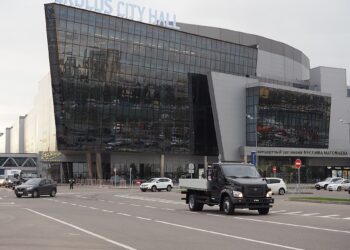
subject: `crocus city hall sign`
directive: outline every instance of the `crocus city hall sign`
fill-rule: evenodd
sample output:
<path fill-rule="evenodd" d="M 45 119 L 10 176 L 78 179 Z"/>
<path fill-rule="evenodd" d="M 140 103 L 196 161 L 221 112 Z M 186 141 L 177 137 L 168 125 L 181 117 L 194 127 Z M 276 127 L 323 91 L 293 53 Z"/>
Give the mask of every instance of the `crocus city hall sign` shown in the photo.
<path fill-rule="evenodd" d="M 172 15 L 167 12 L 156 10 L 133 4 L 124 1 L 110 0 L 55 0 L 56 3 L 67 5 L 88 10 L 110 15 L 114 15 L 119 17 L 131 19 L 137 21 L 145 22 L 174 29 L 180 29 L 176 23 L 176 15 L 172 13 Z"/>

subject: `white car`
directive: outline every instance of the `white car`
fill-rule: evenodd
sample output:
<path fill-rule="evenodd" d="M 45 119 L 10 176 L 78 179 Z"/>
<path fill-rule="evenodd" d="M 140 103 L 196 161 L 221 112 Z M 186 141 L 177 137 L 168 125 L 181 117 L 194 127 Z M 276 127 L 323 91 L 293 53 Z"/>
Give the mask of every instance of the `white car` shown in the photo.
<path fill-rule="evenodd" d="M 341 185 L 342 189 L 342 190 L 349 191 L 350 191 L 350 180 L 346 180 L 349 181 Z"/>
<path fill-rule="evenodd" d="M 283 195 L 287 192 L 287 188 L 285 183 L 282 178 L 277 178 L 267 177 L 269 178 L 265 178 L 267 183 L 268 188 L 270 188 L 273 194 L 276 194 Z"/>
<path fill-rule="evenodd" d="M 329 191 L 341 191 L 342 189 L 342 185 L 350 182 L 348 181 L 350 180 L 338 180 L 338 181 L 328 184 L 327 189 Z"/>
<path fill-rule="evenodd" d="M 318 190 L 322 189 L 320 188 L 327 190 L 327 186 L 331 183 L 333 183 L 339 180 L 343 180 L 343 178 L 339 177 L 329 177 L 324 180 L 319 182 L 318 181 L 315 185 L 315 188 Z"/>
<path fill-rule="evenodd" d="M 146 192 L 147 190 L 151 190 L 153 192 L 164 190 L 170 192 L 173 187 L 173 183 L 171 179 L 167 178 L 152 178 L 145 182 L 140 185 L 140 187 L 141 191 Z"/>

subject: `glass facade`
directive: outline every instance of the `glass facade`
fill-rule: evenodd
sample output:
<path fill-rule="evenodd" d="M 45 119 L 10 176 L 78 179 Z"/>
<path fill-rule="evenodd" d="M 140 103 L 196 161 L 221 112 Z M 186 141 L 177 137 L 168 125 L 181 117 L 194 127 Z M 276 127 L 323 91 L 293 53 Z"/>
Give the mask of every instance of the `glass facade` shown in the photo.
<path fill-rule="evenodd" d="M 257 145 L 261 147 L 278 147 L 313 148 L 328 148 L 331 101 L 331 97 L 290 91 L 265 87 L 254 87 L 247 89 L 246 95 L 247 101 L 247 133 L 246 137 L 248 146 L 255 146 L 257 136 Z"/>
<path fill-rule="evenodd" d="M 199 115 L 193 113 L 198 109 L 191 93 L 201 84 L 207 89 L 207 81 L 206 76 L 209 72 L 214 71 L 231 74 L 256 76 L 257 49 L 236 44 L 194 35 L 179 31 L 56 4 L 45 4 L 52 85 L 53 89 L 58 150 L 86 150 L 142 152 L 163 152 L 212 155 L 218 154 L 214 130 L 204 139 L 197 136 L 214 128 L 211 113 L 203 109 Z M 193 119 L 209 126 L 199 131 L 201 127 L 194 124 Z M 200 148 L 199 139 L 213 144 Z M 193 79 L 193 74 L 203 75 L 194 81 L 196 86 L 190 84 Z M 206 105 L 210 105 L 207 100 L 203 100 Z"/>

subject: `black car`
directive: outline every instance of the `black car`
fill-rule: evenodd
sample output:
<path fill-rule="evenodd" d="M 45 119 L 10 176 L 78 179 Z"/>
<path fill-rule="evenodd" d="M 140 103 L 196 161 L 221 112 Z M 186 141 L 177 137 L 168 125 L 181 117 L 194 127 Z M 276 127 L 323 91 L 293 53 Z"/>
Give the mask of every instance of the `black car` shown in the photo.
<path fill-rule="evenodd" d="M 23 196 L 27 196 L 31 195 L 33 198 L 40 197 L 40 195 L 49 195 L 52 197 L 56 196 L 57 190 L 57 186 L 55 182 L 54 184 L 54 181 L 50 179 L 38 178 L 33 178 L 18 186 L 16 186 L 14 191 L 17 197 L 19 198 Z"/>

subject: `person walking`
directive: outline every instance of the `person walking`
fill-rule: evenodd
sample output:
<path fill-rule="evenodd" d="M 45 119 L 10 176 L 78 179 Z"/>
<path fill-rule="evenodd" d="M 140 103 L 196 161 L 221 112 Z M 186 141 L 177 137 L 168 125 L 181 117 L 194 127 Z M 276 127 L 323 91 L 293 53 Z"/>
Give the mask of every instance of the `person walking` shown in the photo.
<path fill-rule="evenodd" d="M 70 189 L 73 189 L 74 184 L 75 180 L 74 179 L 70 179 L 69 181 L 70 185 Z"/>

